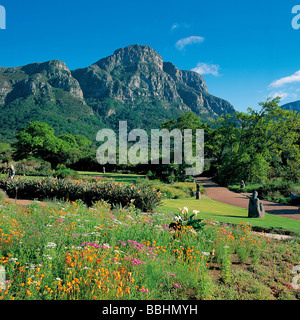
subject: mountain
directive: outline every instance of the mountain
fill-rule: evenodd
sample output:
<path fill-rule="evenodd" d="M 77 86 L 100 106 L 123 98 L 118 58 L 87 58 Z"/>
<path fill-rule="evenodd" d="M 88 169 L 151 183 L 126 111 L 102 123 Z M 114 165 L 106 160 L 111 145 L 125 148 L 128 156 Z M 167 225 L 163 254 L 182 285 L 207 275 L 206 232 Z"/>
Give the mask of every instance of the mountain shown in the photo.
<path fill-rule="evenodd" d="M 300 100 L 297 101 L 288 103 L 281 106 L 281 108 L 282 108 L 286 110 L 293 111 L 297 111 L 299 114 L 300 110 Z"/>
<path fill-rule="evenodd" d="M 97 124 L 102 119 L 96 119 L 92 108 L 87 105 L 83 97 L 82 91 L 77 80 L 72 77 L 71 72 L 64 63 L 58 60 L 54 60 L 46 62 L 30 64 L 22 67 L 12 68 L 0 68 L 0 139 L 9 140 L 13 139 L 18 129 L 23 128 L 28 122 L 37 120 L 46 122 L 55 128 L 58 133 L 65 133 L 81 134 L 92 126 L 96 128 Z"/>
<path fill-rule="evenodd" d="M 119 120 L 127 120 L 129 128 L 159 128 L 161 122 L 168 119 L 177 117 L 187 111 L 191 111 L 201 116 L 202 120 L 209 120 L 221 115 L 234 112 L 233 106 L 228 102 L 209 94 L 203 76 L 193 71 L 180 70 L 170 62 L 164 62 L 161 56 L 149 46 L 133 45 L 117 50 L 110 56 L 102 59 L 88 67 L 70 71 L 64 62 L 57 60 L 53 60 L 42 63 L 33 63 L 25 66 L 13 68 L 6 68 L 0 67 L 0 139 L 13 139 L 17 130 L 25 126 L 29 121 L 38 120 L 46 122 L 55 128 L 56 133 L 62 133 L 83 134 L 94 140 L 98 130 L 104 127 L 116 128 Z"/>

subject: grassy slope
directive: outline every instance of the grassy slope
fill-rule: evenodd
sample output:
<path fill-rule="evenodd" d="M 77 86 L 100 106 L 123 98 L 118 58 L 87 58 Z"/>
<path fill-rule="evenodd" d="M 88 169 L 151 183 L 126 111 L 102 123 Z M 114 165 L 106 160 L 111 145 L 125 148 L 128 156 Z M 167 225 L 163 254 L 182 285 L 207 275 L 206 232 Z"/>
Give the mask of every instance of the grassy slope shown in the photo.
<path fill-rule="evenodd" d="M 241 208 L 217 202 L 208 198 L 202 198 L 201 200 L 191 199 L 174 199 L 164 200 L 161 209 L 164 211 L 180 212 L 177 209 L 187 206 L 191 212 L 195 209 L 200 211 L 199 216 L 206 219 L 212 218 L 218 221 L 228 223 L 238 223 L 241 221 L 251 225 L 256 226 L 267 228 L 271 228 L 282 229 L 297 232 L 295 233 L 300 234 L 300 221 L 296 220 L 265 213 L 265 219 L 252 218 L 248 218 L 248 213 L 246 209 Z"/>

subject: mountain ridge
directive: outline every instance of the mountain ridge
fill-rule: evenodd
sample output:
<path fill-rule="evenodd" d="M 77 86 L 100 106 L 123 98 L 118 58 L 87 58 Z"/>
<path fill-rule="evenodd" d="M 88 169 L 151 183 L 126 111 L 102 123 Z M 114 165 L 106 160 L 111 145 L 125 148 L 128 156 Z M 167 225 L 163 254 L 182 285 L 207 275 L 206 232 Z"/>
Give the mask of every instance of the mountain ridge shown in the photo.
<path fill-rule="evenodd" d="M 294 102 L 287 103 L 281 106 L 281 108 L 286 109 L 284 110 L 297 111 L 299 114 L 300 110 L 300 100 L 296 100 L 298 101 L 292 101 Z"/>
<path fill-rule="evenodd" d="M 28 64 L 24 66 L 12 68 L 0 67 L 0 109 L 3 116 L 1 122 L 0 137 L 11 139 L 18 129 L 22 128 L 28 121 L 39 120 L 47 122 L 51 125 L 60 133 L 82 133 L 90 138 L 95 136 L 97 131 L 105 126 L 115 128 L 119 120 L 128 120 L 129 126 L 134 127 L 154 128 L 159 126 L 162 121 L 174 118 L 187 111 L 192 111 L 206 120 L 212 119 L 224 113 L 231 113 L 235 111 L 232 105 L 225 100 L 211 95 L 202 76 L 194 71 L 180 70 L 171 62 L 164 62 L 162 57 L 151 46 L 131 45 L 126 47 L 115 50 L 113 54 L 97 61 L 88 67 L 70 70 L 65 63 L 59 60 L 53 60 Z"/>

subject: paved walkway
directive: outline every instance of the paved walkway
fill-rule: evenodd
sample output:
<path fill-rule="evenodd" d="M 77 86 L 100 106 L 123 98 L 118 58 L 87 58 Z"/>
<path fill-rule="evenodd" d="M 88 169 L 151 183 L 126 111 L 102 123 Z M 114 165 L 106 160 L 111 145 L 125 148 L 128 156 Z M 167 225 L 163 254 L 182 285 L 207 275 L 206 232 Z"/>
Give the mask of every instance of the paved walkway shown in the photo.
<path fill-rule="evenodd" d="M 11 202 L 15 204 L 24 205 L 29 205 L 33 203 L 34 202 L 36 201 L 30 200 L 22 200 L 20 199 L 16 200 L 12 198 L 6 198 L 6 200 Z"/>
<path fill-rule="evenodd" d="M 206 189 L 206 195 L 210 198 L 216 201 L 227 204 L 243 208 L 248 209 L 249 200 L 246 196 L 250 194 L 240 193 L 235 193 L 224 187 L 222 187 L 216 183 L 210 178 L 206 177 L 199 177 L 195 179 Z M 263 200 L 261 200 L 267 213 L 293 219 L 300 220 L 300 214 L 297 206 L 292 206 L 284 205 Z"/>

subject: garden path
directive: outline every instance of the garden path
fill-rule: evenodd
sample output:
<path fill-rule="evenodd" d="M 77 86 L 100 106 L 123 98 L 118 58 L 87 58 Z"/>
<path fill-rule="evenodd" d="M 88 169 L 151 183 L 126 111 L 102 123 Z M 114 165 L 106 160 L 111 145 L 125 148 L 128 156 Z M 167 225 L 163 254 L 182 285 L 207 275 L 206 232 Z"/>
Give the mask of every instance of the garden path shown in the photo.
<path fill-rule="evenodd" d="M 206 195 L 210 198 L 218 202 L 227 204 L 243 208 L 248 209 L 249 198 L 248 200 L 247 196 L 251 194 L 243 193 L 235 193 L 224 187 L 222 187 L 216 183 L 209 177 L 196 177 L 196 182 L 200 183 L 206 190 Z M 298 212 L 299 207 L 295 206 L 286 205 L 275 203 L 269 201 L 261 200 L 267 213 L 293 219 L 300 220 L 300 215 L 299 210 Z"/>
<path fill-rule="evenodd" d="M 18 200 L 11 198 L 6 198 L 6 200 L 16 204 L 23 205 L 28 205 L 33 203 L 34 202 L 36 201 L 32 200 L 26 200 L 16 199 Z"/>

